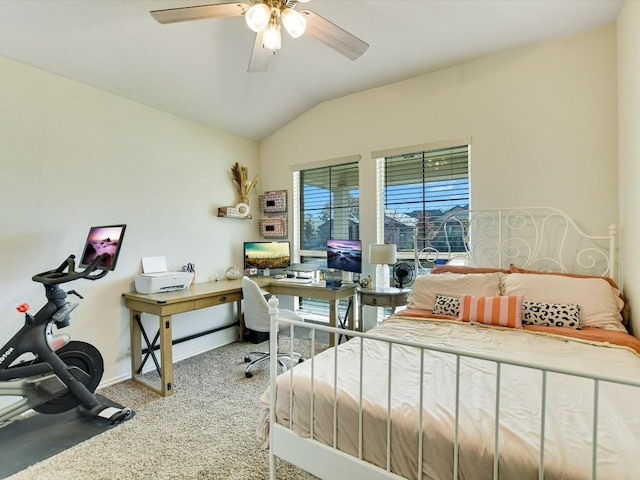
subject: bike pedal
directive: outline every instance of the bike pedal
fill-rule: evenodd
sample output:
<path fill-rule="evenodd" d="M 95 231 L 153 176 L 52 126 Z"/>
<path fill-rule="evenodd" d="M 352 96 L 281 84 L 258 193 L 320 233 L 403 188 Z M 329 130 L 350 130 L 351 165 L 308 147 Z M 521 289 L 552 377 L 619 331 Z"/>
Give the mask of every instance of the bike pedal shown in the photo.
<path fill-rule="evenodd" d="M 127 407 L 122 409 L 114 407 L 107 407 L 99 412 L 97 416 L 108 420 L 114 423 L 124 421 L 132 417 L 133 413 L 131 409 Z"/>

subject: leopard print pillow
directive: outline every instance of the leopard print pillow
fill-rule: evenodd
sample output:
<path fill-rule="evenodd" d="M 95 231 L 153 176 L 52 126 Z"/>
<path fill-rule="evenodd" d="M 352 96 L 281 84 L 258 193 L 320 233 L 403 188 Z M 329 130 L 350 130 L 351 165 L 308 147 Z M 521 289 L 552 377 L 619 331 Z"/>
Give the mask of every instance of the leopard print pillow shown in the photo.
<path fill-rule="evenodd" d="M 460 297 L 453 297 L 440 294 L 436 294 L 435 297 L 434 306 L 431 312 L 436 315 L 458 316 L 460 308 Z"/>
<path fill-rule="evenodd" d="M 573 304 L 559 304 L 535 302 L 523 302 L 522 309 L 522 323 L 526 325 L 552 326 L 557 327 L 565 327 L 577 329 L 581 328 L 579 323 L 580 313 L 580 306 Z"/>

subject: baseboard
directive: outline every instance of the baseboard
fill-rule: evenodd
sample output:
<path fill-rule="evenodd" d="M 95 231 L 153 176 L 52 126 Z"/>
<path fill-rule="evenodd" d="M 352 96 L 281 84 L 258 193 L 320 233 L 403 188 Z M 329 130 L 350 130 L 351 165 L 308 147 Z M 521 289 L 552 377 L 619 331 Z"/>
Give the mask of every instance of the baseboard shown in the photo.
<path fill-rule="evenodd" d="M 199 338 L 204 339 L 216 339 L 216 341 L 207 345 L 203 345 L 199 348 L 177 356 L 174 355 L 173 363 L 176 363 L 212 350 L 237 341 L 234 331 L 233 337 L 226 335 L 220 335 L 221 331 L 205 336 Z M 132 376 L 130 371 L 122 375 L 105 380 L 104 378 L 96 389 L 98 391 L 101 389 L 130 380 Z M 143 374 L 157 371 L 152 361 L 148 361 L 141 373 Z M 157 355 L 160 351 L 156 351 Z M 174 347 L 174 354 L 176 349 Z"/>

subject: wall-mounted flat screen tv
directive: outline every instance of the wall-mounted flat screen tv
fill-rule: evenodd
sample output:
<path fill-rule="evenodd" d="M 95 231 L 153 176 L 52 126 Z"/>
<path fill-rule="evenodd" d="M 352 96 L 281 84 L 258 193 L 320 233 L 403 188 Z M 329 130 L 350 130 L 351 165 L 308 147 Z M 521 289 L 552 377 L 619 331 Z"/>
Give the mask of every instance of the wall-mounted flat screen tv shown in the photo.
<path fill-rule="evenodd" d="M 348 272 L 362 273 L 362 244 L 360 240 L 345 240 L 329 239 L 327 242 L 327 267 Z"/>
<path fill-rule="evenodd" d="M 90 228 L 85 244 L 81 258 L 80 267 L 86 267 L 97 257 L 104 254 L 108 255 L 99 263 L 97 268 L 103 270 L 114 270 L 121 247 L 126 227 L 126 225 L 112 225 L 108 226 L 95 226 Z"/>
<path fill-rule="evenodd" d="M 255 268 L 262 270 L 267 268 L 272 269 L 284 269 L 290 267 L 290 242 L 286 241 L 272 242 L 262 242 L 244 242 L 244 269 Z"/>

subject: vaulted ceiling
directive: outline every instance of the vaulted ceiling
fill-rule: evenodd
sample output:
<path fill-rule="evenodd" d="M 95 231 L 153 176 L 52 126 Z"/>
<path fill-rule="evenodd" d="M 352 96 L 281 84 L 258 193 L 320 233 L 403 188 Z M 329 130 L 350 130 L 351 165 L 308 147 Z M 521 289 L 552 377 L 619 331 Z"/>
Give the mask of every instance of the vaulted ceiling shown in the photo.
<path fill-rule="evenodd" d="M 248 73 L 247 69 L 255 35 L 246 25 L 242 17 L 210 19 L 163 25 L 155 21 L 148 12 L 154 10 L 223 2 L 201 0 L 1 0 L 0 5 L 0 55 L 201 123 L 254 140 L 260 140 L 317 104 L 335 98 L 394 82 L 502 50 L 569 35 L 615 22 L 625 0 L 314 0 L 296 7 L 309 9 L 342 27 L 371 45 L 357 61 L 350 60 L 308 35 L 293 39 L 283 32 L 281 50 L 269 60 L 267 72 Z"/>

